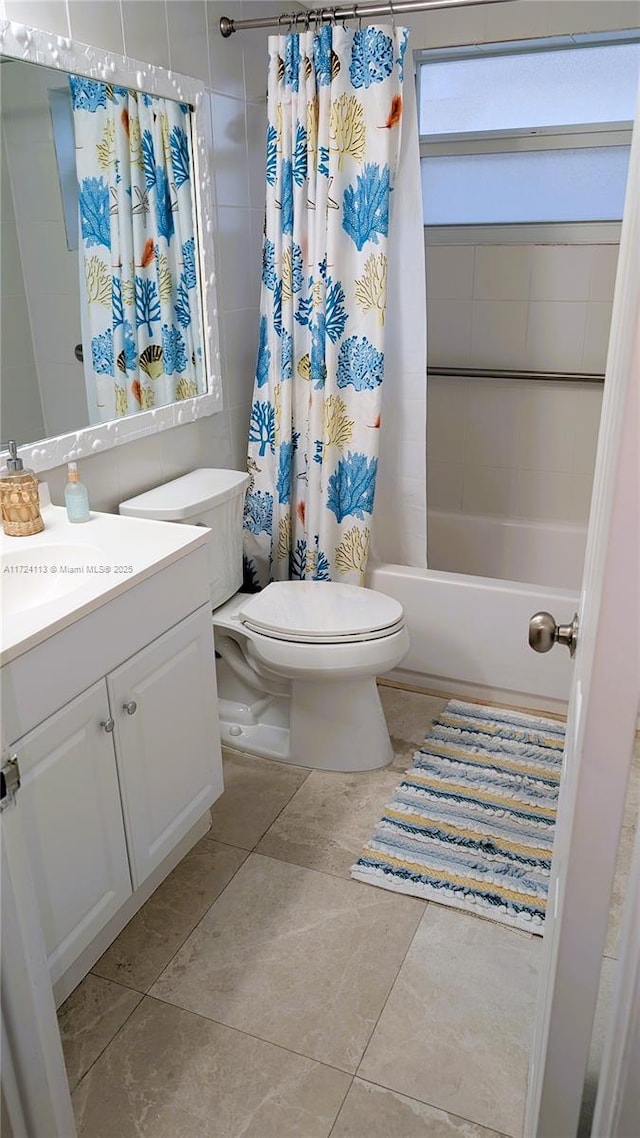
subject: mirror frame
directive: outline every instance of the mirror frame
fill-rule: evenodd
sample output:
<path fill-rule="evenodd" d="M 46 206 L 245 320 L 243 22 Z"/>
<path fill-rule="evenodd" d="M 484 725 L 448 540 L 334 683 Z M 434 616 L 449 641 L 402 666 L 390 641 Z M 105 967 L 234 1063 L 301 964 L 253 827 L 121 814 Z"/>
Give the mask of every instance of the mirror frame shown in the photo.
<path fill-rule="evenodd" d="M 191 115 L 201 300 L 207 392 L 196 397 L 20 446 L 17 451 L 28 467 L 39 472 L 128 443 L 136 439 L 194 421 L 221 411 L 223 406 L 213 234 L 215 221 L 211 174 L 208 155 L 212 142 L 210 103 L 204 83 L 160 67 L 5 19 L 0 19 L 0 53 L 14 59 L 127 87 L 190 104 L 194 108 Z M 0 456 L 0 463 L 8 457 L 5 450 Z"/>

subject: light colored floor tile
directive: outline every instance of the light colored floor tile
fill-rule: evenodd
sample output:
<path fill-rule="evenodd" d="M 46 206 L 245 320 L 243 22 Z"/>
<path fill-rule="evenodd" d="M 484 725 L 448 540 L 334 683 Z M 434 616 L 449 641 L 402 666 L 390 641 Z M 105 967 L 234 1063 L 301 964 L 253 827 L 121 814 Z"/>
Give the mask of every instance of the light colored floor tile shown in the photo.
<path fill-rule="evenodd" d="M 202 838 L 152 895 L 94 966 L 94 973 L 143 992 L 147 991 L 246 858 L 244 851 Z"/>
<path fill-rule="evenodd" d="M 423 912 L 423 902 L 252 854 L 152 989 L 152 995 L 352 1073 L 357 1066 Z"/>
<path fill-rule="evenodd" d="M 378 771 L 344 774 L 314 770 L 257 846 L 257 852 L 295 864 L 349 878 L 350 866 L 357 860 L 402 776 L 394 767 Z"/>
<path fill-rule="evenodd" d="M 58 1019 L 70 1091 L 75 1087 L 122 1026 L 142 998 L 140 994 L 89 973 L 59 1009 Z"/>
<path fill-rule="evenodd" d="M 308 776 L 308 770 L 251 756 L 224 748 L 223 755 L 225 791 L 211 809 L 212 828 L 207 836 L 247 850 L 253 849 L 257 843 Z"/>
<path fill-rule="evenodd" d="M 430 904 L 425 913 L 358 1071 L 360 1076 L 467 1119 L 516 1137 L 521 1135 L 541 941 L 487 921 Z"/>
<path fill-rule="evenodd" d="M 185 1011 L 145 998 L 119 1035 L 80 1084 L 73 1097 L 79 1138 L 240 1138 L 327 1138 L 350 1081 L 347 1075 Z"/>
<path fill-rule="evenodd" d="M 355 1079 L 346 1097 L 330 1138 L 501 1138 L 495 1132 L 402 1095 L 359 1079 Z"/>
<path fill-rule="evenodd" d="M 448 699 L 379 685 L 381 700 L 394 750 L 394 759 L 393 766 L 402 771 L 410 765 L 416 749 L 420 747 L 430 729 L 432 722 L 447 704 Z"/>

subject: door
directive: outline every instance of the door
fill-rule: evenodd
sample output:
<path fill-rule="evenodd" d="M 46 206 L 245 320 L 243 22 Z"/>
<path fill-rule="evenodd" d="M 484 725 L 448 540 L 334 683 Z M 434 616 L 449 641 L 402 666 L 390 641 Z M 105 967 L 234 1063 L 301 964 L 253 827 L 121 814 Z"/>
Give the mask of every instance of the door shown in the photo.
<path fill-rule="evenodd" d="M 211 610 L 205 605 L 107 676 L 111 712 L 115 721 L 115 742 L 134 887 L 138 887 L 223 792 Z"/>
<path fill-rule="evenodd" d="M 52 983 L 56 982 L 124 902 L 132 892 L 112 736 L 100 723 L 109 717 L 105 681 L 100 681 L 15 743 L 12 749 L 18 756 L 21 775 L 19 799 L 28 846 L 30 864 Z"/>
<path fill-rule="evenodd" d="M 20 798 L 22 791 L 18 789 L 14 801 L 3 799 L 4 808 L 0 814 L 1 910 L 1 1033 L 2 1061 L 0 1073 L 0 1122 L 2 1135 L 18 1138 L 40 1135 L 57 1135 L 75 1138 L 76 1132 L 46 955 L 29 865 L 29 844 L 24 831 Z"/>
<path fill-rule="evenodd" d="M 640 564 L 638 552 L 640 509 L 640 408 L 637 401 L 640 370 L 640 276 L 637 253 L 640 243 L 640 133 L 636 126 L 631 153 L 592 503 L 579 615 L 580 626 L 567 723 L 567 740 L 551 875 L 525 1125 L 525 1138 L 572 1138 L 576 1134 L 609 912 L 609 905 L 640 696 Z"/>

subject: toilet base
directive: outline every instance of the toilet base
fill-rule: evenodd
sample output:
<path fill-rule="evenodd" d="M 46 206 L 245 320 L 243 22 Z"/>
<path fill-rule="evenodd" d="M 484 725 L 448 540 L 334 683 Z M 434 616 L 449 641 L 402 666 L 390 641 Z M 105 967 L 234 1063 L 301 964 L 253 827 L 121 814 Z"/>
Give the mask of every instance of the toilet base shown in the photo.
<path fill-rule="evenodd" d="M 354 772 L 377 769 L 388 765 L 392 758 L 392 748 L 375 678 L 369 677 L 341 682 L 292 682 L 291 697 L 262 697 L 252 702 L 243 702 L 235 680 L 227 688 L 224 663 L 218 660 L 219 710 L 222 745 L 261 757 L 298 766 L 331 771 Z"/>

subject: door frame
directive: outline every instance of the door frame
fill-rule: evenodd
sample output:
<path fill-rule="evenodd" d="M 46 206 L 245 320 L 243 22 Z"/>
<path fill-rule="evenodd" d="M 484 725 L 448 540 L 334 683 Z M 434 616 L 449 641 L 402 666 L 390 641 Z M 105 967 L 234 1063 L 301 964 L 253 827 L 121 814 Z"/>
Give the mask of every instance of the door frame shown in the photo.
<path fill-rule="evenodd" d="M 580 604 L 580 628 L 567 722 L 567 739 L 552 865 L 524 1129 L 525 1138 L 556 1138 L 576 1134 L 588 1059 L 627 784 L 632 757 L 640 691 L 640 561 L 638 553 L 640 418 L 638 395 L 640 368 L 640 278 L 637 255 L 640 244 L 640 130 L 637 110 L 632 143 L 606 370 L 606 376 Z"/>
<path fill-rule="evenodd" d="M 0 979 L 2 1003 L 2 1098 L 3 1122 L 8 1122 L 12 1134 L 17 1138 L 23 1135 L 62 1135 L 66 1138 L 75 1138 L 76 1130 L 46 953 L 29 866 L 28 853 L 20 813 L 20 792 L 18 788 L 15 801 L 0 812 L 0 847 L 2 886 L 2 967 Z"/>

